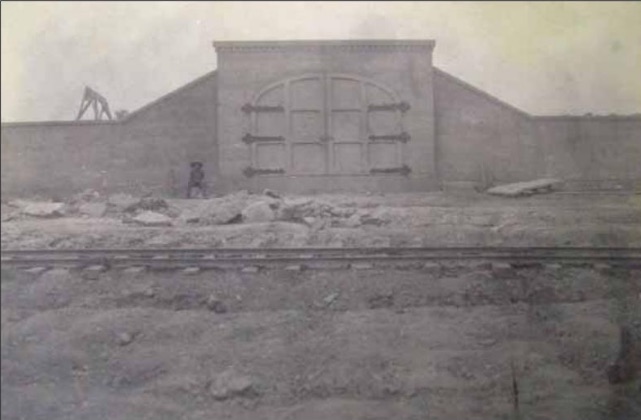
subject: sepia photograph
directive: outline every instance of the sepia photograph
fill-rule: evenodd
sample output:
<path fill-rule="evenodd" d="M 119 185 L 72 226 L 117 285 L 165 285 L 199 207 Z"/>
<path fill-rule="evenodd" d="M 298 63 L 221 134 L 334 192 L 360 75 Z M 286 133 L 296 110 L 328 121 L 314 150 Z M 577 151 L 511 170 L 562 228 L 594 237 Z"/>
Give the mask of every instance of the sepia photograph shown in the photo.
<path fill-rule="evenodd" d="M 1 6 L 1 416 L 3 420 L 327 420 L 641 420 L 641 1 L 586 1 L 2 1 Z"/>

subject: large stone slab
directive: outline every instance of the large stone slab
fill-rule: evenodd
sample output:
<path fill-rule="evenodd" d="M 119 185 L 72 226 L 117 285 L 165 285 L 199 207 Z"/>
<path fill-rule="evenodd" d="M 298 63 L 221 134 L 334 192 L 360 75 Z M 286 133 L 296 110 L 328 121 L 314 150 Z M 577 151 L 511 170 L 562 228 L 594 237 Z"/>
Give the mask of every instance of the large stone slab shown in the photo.
<path fill-rule="evenodd" d="M 146 211 L 133 218 L 133 222 L 145 226 L 172 226 L 172 219 L 169 217 L 162 214 L 149 211 Z"/>
<path fill-rule="evenodd" d="M 23 213 L 30 216 L 41 217 L 61 217 L 64 213 L 65 203 L 30 203 L 23 208 Z"/>
<path fill-rule="evenodd" d="M 268 202 L 264 201 L 260 201 L 251 204 L 246 207 L 242 212 L 243 221 L 247 223 L 251 223 L 270 222 L 276 220 L 276 214 Z"/>
<path fill-rule="evenodd" d="M 79 213 L 85 215 L 92 217 L 103 217 L 107 210 L 107 203 L 83 203 L 78 209 Z"/>
<path fill-rule="evenodd" d="M 543 192 L 550 192 L 555 187 L 562 182 L 556 179 L 539 179 L 537 180 L 502 185 L 488 189 L 486 193 L 494 195 L 510 197 L 514 197 Z"/>

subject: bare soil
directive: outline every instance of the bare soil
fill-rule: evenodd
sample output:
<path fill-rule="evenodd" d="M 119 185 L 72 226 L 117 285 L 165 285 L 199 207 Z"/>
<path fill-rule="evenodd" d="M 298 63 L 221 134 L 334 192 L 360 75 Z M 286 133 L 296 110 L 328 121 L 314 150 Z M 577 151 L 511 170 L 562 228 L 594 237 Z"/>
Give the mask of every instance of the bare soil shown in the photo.
<path fill-rule="evenodd" d="M 481 268 L 447 267 L 440 271 L 408 270 L 264 271 L 252 274 L 233 271 L 207 271 L 191 275 L 169 271 L 129 273 L 114 270 L 89 278 L 79 271 L 56 269 L 37 275 L 16 271 L 2 271 L 2 419 L 157 419 L 328 419 L 449 419 L 453 418 L 510 419 L 515 417 L 513 379 L 519 389 L 518 408 L 521 419 L 582 419 L 639 418 L 638 388 L 609 385 L 605 371 L 618 354 L 618 323 L 622 316 L 639 316 L 640 270 L 525 269 L 501 276 Z M 216 310 L 209 304 L 214 300 L 220 303 Z"/>

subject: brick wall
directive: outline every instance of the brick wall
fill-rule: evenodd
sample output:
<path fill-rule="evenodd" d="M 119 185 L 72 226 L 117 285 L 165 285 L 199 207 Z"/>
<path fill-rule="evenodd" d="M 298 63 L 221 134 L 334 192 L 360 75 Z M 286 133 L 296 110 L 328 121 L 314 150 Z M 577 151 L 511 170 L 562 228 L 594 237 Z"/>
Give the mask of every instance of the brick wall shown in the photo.
<path fill-rule="evenodd" d="M 555 177 L 565 180 L 568 189 L 583 189 L 624 187 L 641 188 L 641 116 L 618 116 L 546 117 L 532 116 L 440 70 L 435 69 L 434 73 L 436 136 L 436 159 L 439 177 L 445 185 L 458 183 L 483 186 L 486 182 L 501 183 L 513 182 L 541 177 Z"/>
<path fill-rule="evenodd" d="M 381 54 L 348 50 L 324 55 L 303 50 L 284 52 L 267 51 L 252 53 L 224 52 L 219 69 L 169 94 L 131 114 L 126 120 L 115 122 L 50 122 L 1 124 L 1 183 L 3 196 L 66 195 L 92 188 L 104 193 L 127 191 L 138 194 L 149 192 L 173 196 L 184 195 L 191 160 L 203 161 L 208 179 L 214 190 L 225 192 L 240 188 L 255 190 L 270 188 L 298 193 L 345 190 L 402 191 L 433 189 L 438 183 L 476 185 L 520 181 L 544 176 L 564 179 L 571 188 L 641 187 L 641 116 L 535 117 L 517 109 L 432 66 L 431 56 L 423 51 Z M 406 151 L 413 176 L 321 176 L 299 177 L 260 176 L 249 179 L 241 174 L 249 159 L 247 147 L 242 141 L 242 114 L 238 109 L 266 84 L 286 77 L 323 70 L 358 74 L 388 84 L 413 106 L 406 117 L 406 126 L 412 137 Z M 219 116 L 226 122 L 218 125 Z"/>
<path fill-rule="evenodd" d="M 544 171 L 540 164 L 540 150 L 537 143 L 535 124 L 529 115 L 495 98 L 436 68 L 434 74 L 436 126 L 436 152 L 439 177 L 444 184 L 459 183 L 466 183 L 480 186 L 487 182 L 508 182 L 530 179 L 542 175 Z"/>
<path fill-rule="evenodd" d="M 216 115 L 216 74 L 211 73 L 128 115 L 126 120 L 115 122 L 91 122 L 87 121 L 2 124 L 2 196 L 65 195 L 91 188 L 105 193 L 123 191 L 139 194 L 150 192 L 166 195 L 184 194 L 191 160 L 203 160 L 206 173 L 213 179 L 217 170 L 217 152 L 215 135 Z"/>
<path fill-rule="evenodd" d="M 543 157 L 542 165 L 547 175 L 566 180 L 568 185 L 578 188 L 592 188 L 633 187 L 641 190 L 641 117 L 637 116 L 622 117 L 612 116 L 585 116 L 581 117 L 539 117 L 535 119 Z"/>

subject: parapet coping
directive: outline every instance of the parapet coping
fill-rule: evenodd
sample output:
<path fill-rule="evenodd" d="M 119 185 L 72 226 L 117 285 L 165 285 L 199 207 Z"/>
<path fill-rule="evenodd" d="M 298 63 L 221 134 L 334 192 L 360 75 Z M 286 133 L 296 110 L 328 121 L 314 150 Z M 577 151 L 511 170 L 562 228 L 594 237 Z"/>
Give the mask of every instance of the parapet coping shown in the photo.
<path fill-rule="evenodd" d="M 212 44 L 217 51 L 228 52 L 258 51 L 307 50 L 314 51 L 316 50 L 331 49 L 370 50 L 401 50 L 416 49 L 432 51 L 435 46 L 435 40 L 398 40 L 382 39 L 380 40 L 323 40 L 251 41 L 214 41 Z"/>

